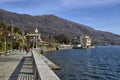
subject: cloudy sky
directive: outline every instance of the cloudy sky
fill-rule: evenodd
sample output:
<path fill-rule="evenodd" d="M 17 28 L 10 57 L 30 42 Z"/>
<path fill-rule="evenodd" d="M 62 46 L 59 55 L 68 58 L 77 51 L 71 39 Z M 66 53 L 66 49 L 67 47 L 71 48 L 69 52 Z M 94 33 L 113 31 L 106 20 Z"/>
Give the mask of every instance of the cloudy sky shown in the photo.
<path fill-rule="evenodd" d="M 120 0 L 0 0 L 0 9 L 4 9 L 5 10 L 14 12 L 22 14 L 29 14 L 34 16 L 35 15 L 53 14 L 60 17 L 76 22 L 82 24 L 92 27 L 98 30 L 113 32 L 113 33 L 120 34 Z"/>

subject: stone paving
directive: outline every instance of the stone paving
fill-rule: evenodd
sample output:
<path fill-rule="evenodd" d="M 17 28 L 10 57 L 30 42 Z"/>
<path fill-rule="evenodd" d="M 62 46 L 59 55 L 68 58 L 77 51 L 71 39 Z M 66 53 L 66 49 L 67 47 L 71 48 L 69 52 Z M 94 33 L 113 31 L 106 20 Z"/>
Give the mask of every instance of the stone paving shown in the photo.
<path fill-rule="evenodd" d="M 23 67 L 26 65 L 24 65 L 26 61 L 24 60 L 27 60 L 28 57 L 31 57 L 30 53 L 27 54 L 27 56 L 25 52 L 14 52 L 12 53 L 7 55 L 3 57 L 0 57 L 0 80 L 19 80 L 21 79 L 17 77 L 22 77 L 19 75 L 24 75 L 20 73 L 22 73 L 22 71 L 25 75 L 25 72 L 24 72 L 23 71 Z M 31 69 L 31 73 L 29 73 L 33 76 L 32 70 Z M 28 80 L 32 80 L 33 77 L 30 79 Z M 28 79 L 23 79 L 26 80 Z M 32 69 L 32 65 L 31 68 Z M 15 77 L 16 75 L 16 79 Z M 13 78 L 14 76 L 14 79 Z"/>

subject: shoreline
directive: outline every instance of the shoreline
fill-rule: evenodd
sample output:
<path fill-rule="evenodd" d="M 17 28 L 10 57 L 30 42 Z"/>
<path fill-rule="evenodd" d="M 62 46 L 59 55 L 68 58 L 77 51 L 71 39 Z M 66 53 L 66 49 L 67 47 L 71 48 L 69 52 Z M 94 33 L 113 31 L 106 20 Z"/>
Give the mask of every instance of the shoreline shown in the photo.
<path fill-rule="evenodd" d="M 58 47 L 58 50 L 54 47 L 55 48 L 50 48 L 46 49 L 48 48 L 44 49 L 40 49 L 40 53 L 43 54 L 51 52 L 57 51 L 61 50 L 72 49 L 71 45 L 70 47 Z"/>

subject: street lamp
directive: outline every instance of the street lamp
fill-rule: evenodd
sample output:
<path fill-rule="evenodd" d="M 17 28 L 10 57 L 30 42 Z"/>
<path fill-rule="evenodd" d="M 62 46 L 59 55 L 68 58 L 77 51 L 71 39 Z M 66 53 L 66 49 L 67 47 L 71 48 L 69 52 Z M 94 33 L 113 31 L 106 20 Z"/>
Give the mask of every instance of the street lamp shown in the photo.
<path fill-rule="evenodd" d="M 8 46 L 7 48 L 8 44 L 7 39 L 10 35 L 6 30 L 5 33 L 5 43 L 4 41 L 5 45 L 5 53 L 7 53 L 7 50 Z"/>
<path fill-rule="evenodd" d="M 14 46 L 12 48 L 14 52 L 16 48 L 16 37 L 14 35 L 13 40 L 14 41 L 12 46 Z"/>
<path fill-rule="evenodd" d="M 5 49 L 4 47 L 5 50 L 5 54 L 7 50 L 7 44 L 6 46 L 7 38 L 7 34 L 5 32 L 5 40 L 4 45 L 5 43 Z"/>
<path fill-rule="evenodd" d="M 12 38 L 11 37 L 10 32 L 9 34 L 8 32 L 8 37 Z"/>
<path fill-rule="evenodd" d="M 10 33 L 8 35 L 10 38 Z"/>
<path fill-rule="evenodd" d="M 12 25 L 11 30 L 11 52 L 13 52 L 13 40 L 12 42 L 13 38 L 13 21 L 9 21 L 11 22 L 11 27 Z"/>

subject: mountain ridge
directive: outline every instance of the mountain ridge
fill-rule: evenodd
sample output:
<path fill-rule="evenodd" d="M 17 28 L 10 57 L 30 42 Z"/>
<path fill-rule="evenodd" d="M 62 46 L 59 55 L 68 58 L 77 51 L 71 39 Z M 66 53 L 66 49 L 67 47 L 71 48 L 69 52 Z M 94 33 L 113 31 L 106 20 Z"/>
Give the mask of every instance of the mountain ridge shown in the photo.
<path fill-rule="evenodd" d="M 90 36 L 93 40 L 93 44 L 96 45 L 110 45 L 108 44 L 115 45 L 120 45 L 120 35 L 114 34 L 110 32 L 108 32 L 96 30 L 88 26 L 82 24 L 76 23 L 66 19 L 62 18 L 59 17 L 51 14 L 47 15 L 41 15 L 33 16 L 26 14 L 20 14 L 16 13 L 3 10 L 0 9 L 0 21 L 5 22 L 7 25 L 11 25 L 11 21 L 12 21 L 14 26 L 17 27 L 21 28 L 21 29 L 29 31 L 34 32 L 35 28 L 38 27 L 39 32 L 43 35 L 53 35 L 62 34 L 66 34 L 68 37 L 73 38 L 80 35 L 84 34 Z"/>

